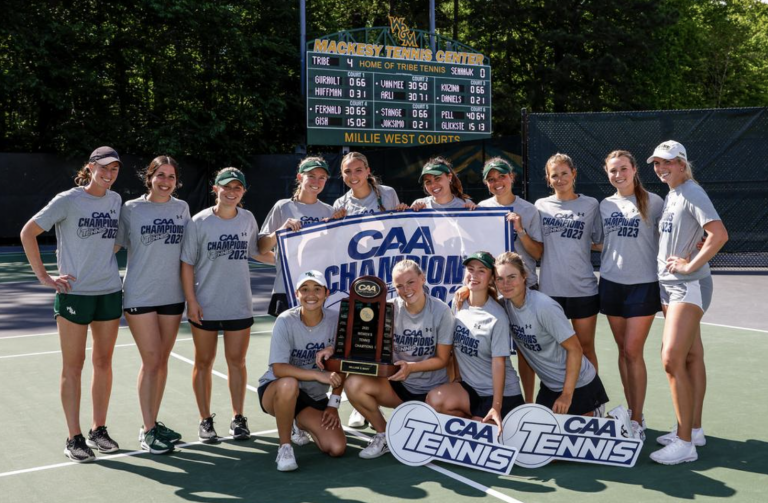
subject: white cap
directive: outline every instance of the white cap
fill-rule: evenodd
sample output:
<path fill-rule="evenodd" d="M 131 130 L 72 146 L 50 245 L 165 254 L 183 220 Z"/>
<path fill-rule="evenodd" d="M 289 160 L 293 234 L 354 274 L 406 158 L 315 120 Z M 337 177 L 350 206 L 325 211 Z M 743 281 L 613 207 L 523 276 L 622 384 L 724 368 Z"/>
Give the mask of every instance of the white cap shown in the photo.
<path fill-rule="evenodd" d="M 648 164 L 652 163 L 654 157 L 670 160 L 680 157 L 681 158 L 687 160 L 687 154 L 684 146 L 678 142 L 672 140 L 668 140 L 658 145 L 651 156 L 647 160 Z"/>
<path fill-rule="evenodd" d="M 324 275 L 320 272 L 316 270 L 311 270 L 301 274 L 298 279 L 295 286 L 295 290 L 298 291 L 303 284 L 308 281 L 312 281 L 326 288 L 327 288 L 327 284 L 325 280 Z"/>

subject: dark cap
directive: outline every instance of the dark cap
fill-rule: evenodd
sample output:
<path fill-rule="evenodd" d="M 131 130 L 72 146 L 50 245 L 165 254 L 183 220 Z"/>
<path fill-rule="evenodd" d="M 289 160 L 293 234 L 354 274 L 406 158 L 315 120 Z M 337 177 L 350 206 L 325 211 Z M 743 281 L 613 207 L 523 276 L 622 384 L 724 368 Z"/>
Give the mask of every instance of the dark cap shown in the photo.
<path fill-rule="evenodd" d="M 483 180 L 485 180 L 491 170 L 496 170 L 503 174 L 509 174 L 513 173 L 513 169 L 511 167 L 508 163 L 504 161 L 496 160 L 485 165 L 482 174 Z"/>
<path fill-rule="evenodd" d="M 113 162 L 117 162 L 122 164 L 119 157 L 118 153 L 112 148 L 107 146 L 102 146 L 93 151 L 89 159 L 89 162 L 94 162 L 99 164 L 105 166 Z"/>
<path fill-rule="evenodd" d="M 450 168 L 446 165 L 442 163 L 427 163 L 423 168 L 421 174 L 419 178 L 420 185 L 425 175 L 429 175 L 438 176 L 444 174 L 450 174 L 451 172 Z"/>
<path fill-rule="evenodd" d="M 490 253 L 482 251 L 478 251 L 468 256 L 462 263 L 466 266 L 469 262 L 473 260 L 477 260 L 490 269 L 494 269 L 494 257 Z"/>
<path fill-rule="evenodd" d="M 224 170 L 217 175 L 214 184 L 220 186 L 228 185 L 227 184 L 232 181 L 239 181 L 245 188 L 246 182 L 244 174 L 239 170 L 233 168 Z"/>
<path fill-rule="evenodd" d="M 298 173 L 305 173 L 314 169 L 319 168 L 324 169 L 330 176 L 330 170 L 327 163 L 323 161 L 315 159 L 310 159 L 302 162 L 299 166 Z"/>

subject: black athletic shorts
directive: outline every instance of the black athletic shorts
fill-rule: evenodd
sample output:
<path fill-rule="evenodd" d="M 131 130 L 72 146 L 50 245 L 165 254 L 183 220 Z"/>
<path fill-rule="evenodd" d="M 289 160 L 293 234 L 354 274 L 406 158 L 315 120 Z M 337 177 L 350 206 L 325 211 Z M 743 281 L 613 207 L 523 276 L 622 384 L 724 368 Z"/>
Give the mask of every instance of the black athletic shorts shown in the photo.
<path fill-rule="evenodd" d="M 324 411 L 328 405 L 329 400 L 326 398 L 319 400 L 314 400 L 304 391 L 300 389 L 297 399 L 294 412 L 294 418 L 298 416 L 301 411 L 308 407 L 311 407 L 321 411 Z M 271 381 L 258 387 L 258 393 L 260 406 L 265 413 L 267 412 L 263 405 L 263 397 L 267 389 L 275 381 Z"/>
<path fill-rule="evenodd" d="M 485 417 L 493 406 L 493 396 L 482 396 L 478 394 L 472 386 L 463 381 L 460 383 L 462 387 L 468 393 L 470 401 L 470 412 L 473 417 Z M 502 401 L 501 414 L 502 420 L 510 411 L 519 406 L 525 404 L 522 394 L 518 395 L 504 396 Z"/>
<path fill-rule="evenodd" d="M 185 302 L 180 303 L 147 307 L 136 307 L 124 309 L 124 313 L 131 315 L 140 315 L 155 312 L 159 315 L 166 315 L 170 316 L 183 314 L 185 307 Z"/>
<path fill-rule="evenodd" d="M 550 297 L 554 300 L 562 307 L 568 319 L 577 319 L 588 318 L 597 315 L 600 309 L 600 300 L 599 295 L 580 297 Z"/>
<path fill-rule="evenodd" d="M 410 401 L 416 401 L 424 403 L 426 402 L 427 393 L 423 394 L 415 394 L 410 392 L 404 385 L 401 381 L 388 381 L 391 387 L 397 396 L 401 399 L 403 403 Z"/>
<path fill-rule="evenodd" d="M 574 392 L 571 405 L 567 413 L 571 415 L 582 415 L 593 411 L 603 404 L 609 401 L 606 391 L 598 375 L 589 383 L 581 387 L 574 390 Z M 540 383 L 540 388 L 536 399 L 536 403 L 551 409 L 555 402 L 562 392 L 551 390 L 542 383 Z"/>
<path fill-rule="evenodd" d="M 603 315 L 628 318 L 654 315 L 661 310 L 660 286 L 658 281 L 648 283 L 629 285 L 619 284 L 601 277 L 599 285 L 600 311 Z"/>
<path fill-rule="evenodd" d="M 189 323 L 195 327 L 203 330 L 215 332 L 224 331 L 240 331 L 251 327 L 254 323 L 253 317 L 231 320 L 204 320 L 199 324 L 189 320 Z"/>

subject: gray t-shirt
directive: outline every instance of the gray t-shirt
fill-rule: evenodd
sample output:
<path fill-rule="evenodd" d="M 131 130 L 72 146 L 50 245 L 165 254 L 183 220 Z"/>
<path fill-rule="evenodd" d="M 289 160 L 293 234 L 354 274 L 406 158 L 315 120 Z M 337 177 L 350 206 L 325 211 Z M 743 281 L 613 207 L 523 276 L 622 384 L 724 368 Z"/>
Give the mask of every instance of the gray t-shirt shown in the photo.
<path fill-rule="evenodd" d="M 427 295 L 425 305 L 421 312 L 414 315 L 408 312 L 402 299 L 398 297 L 393 300 L 395 324 L 394 331 L 394 361 L 420 362 L 436 356 L 437 345 L 441 344 L 451 346 L 453 341 L 454 319 L 449 306 L 439 299 Z M 415 394 L 426 394 L 432 389 L 447 382 L 447 370 L 443 368 L 438 370 L 425 372 L 414 372 L 410 374 L 403 384 L 408 391 Z"/>
<path fill-rule="evenodd" d="M 451 201 L 445 204 L 441 204 L 436 201 L 431 195 L 426 197 L 415 200 L 413 204 L 420 203 L 424 203 L 427 209 L 457 209 L 464 208 L 466 203 L 470 201 L 458 197 L 454 197 Z"/>
<path fill-rule="evenodd" d="M 252 297 L 248 258 L 258 254 L 257 237 L 259 228 L 255 218 L 250 211 L 238 207 L 236 217 L 229 219 L 222 219 L 215 215 L 212 208 L 208 208 L 193 216 L 184 233 L 181 257 L 181 261 L 194 266 L 195 295 L 203 311 L 204 320 L 212 321 L 246 319 L 253 316 Z"/>
<path fill-rule="evenodd" d="M 534 205 L 516 195 L 514 203 L 508 207 L 510 211 L 514 212 L 520 215 L 523 227 L 530 237 L 535 241 L 542 242 L 541 219 L 538 211 Z M 515 252 L 520 255 L 527 270 L 528 274 L 526 282 L 526 286 L 532 286 L 538 284 L 538 277 L 536 271 L 536 260 L 525 249 L 521 242 L 521 239 L 515 234 Z M 504 207 L 493 197 L 477 203 L 479 207 L 488 207 L 493 208 Z"/>
<path fill-rule="evenodd" d="M 635 195 L 626 197 L 616 194 L 605 199 L 600 203 L 600 207 L 604 236 L 600 270 L 601 277 L 613 282 L 625 285 L 648 283 L 657 281 L 656 260 L 659 242 L 658 224 L 663 210 L 663 200 L 656 194 L 648 193 L 647 219 L 643 220 L 639 212 Z"/>
<path fill-rule="evenodd" d="M 525 304 L 520 308 L 516 308 L 510 300 L 504 300 L 510 324 L 510 331 L 517 347 L 545 386 L 553 391 L 562 391 L 566 374 L 567 351 L 561 345 L 565 340 L 575 336 L 575 332 L 559 304 L 544 294 L 527 288 Z M 582 359 L 576 389 L 592 382 L 596 374 L 594 367 L 584 355 Z"/>
<path fill-rule="evenodd" d="M 149 201 L 145 195 L 126 202 L 121 210 L 119 227 L 116 244 L 128 250 L 128 258 L 123 287 L 124 292 L 123 303 L 124 308 L 159 306 L 184 302 L 184 298 L 180 275 L 181 262 L 180 257 L 185 228 L 191 217 L 187 203 L 173 197 L 167 203 L 156 203 Z"/>
<path fill-rule="evenodd" d="M 276 231 L 282 227 L 288 219 L 295 219 L 300 221 L 304 225 L 322 221 L 323 219 L 332 217 L 333 213 L 333 208 L 329 205 L 319 200 L 313 204 L 307 204 L 289 199 L 284 199 L 278 201 L 270 211 L 263 224 L 259 237 L 268 235 Z M 283 281 L 283 276 L 280 255 L 276 246 L 276 276 L 273 288 L 273 293 L 286 293 Z"/>
<path fill-rule="evenodd" d="M 116 193 L 108 190 L 104 196 L 98 197 L 88 194 L 83 187 L 77 187 L 58 194 L 32 218 L 45 232 L 54 227 L 57 241 L 57 265 L 60 275 L 70 275 L 77 279 L 70 281 L 71 294 L 96 296 L 120 291 L 122 287 L 114 247 L 118 229 L 121 205 L 121 197 Z"/>
<path fill-rule="evenodd" d="M 333 205 L 333 210 L 346 209 L 347 215 L 374 214 L 382 211 L 380 207 L 379 199 L 373 189 L 368 196 L 362 199 L 358 199 L 353 196 L 352 190 L 350 190 L 335 201 Z M 391 187 L 383 185 L 378 185 L 381 196 L 381 202 L 384 207 L 385 211 L 392 211 L 400 204 L 396 191 Z"/>
<path fill-rule="evenodd" d="M 540 276 L 540 290 L 550 296 L 567 297 L 585 297 L 597 295 L 598 291 L 597 282 L 591 261 L 591 244 L 602 242 L 602 223 L 600 219 L 599 205 L 596 199 L 581 194 L 575 200 L 561 201 L 555 195 L 537 200 L 535 204 L 541 216 L 544 249 L 541 261 Z"/>
<path fill-rule="evenodd" d="M 297 306 L 282 313 L 277 318 L 273 327 L 270 345 L 269 364 L 268 370 L 259 380 L 259 387 L 277 379 L 273 371 L 272 365 L 276 363 L 283 363 L 307 370 L 318 369 L 315 360 L 316 353 L 326 347 L 333 345 L 335 337 L 337 313 L 323 309 L 323 318 L 319 324 L 313 327 L 307 327 L 302 321 L 300 315 L 301 306 Z M 320 400 L 325 398 L 330 385 L 315 381 L 299 381 L 299 387 L 315 400 Z"/>
<path fill-rule="evenodd" d="M 511 348 L 508 319 L 504 309 L 494 300 L 490 298 L 483 307 L 471 307 L 468 301 L 464 302 L 461 309 L 455 313 L 455 327 L 453 341 L 455 357 L 458 363 L 461 378 L 481 396 L 493 396 L 492 357 L 505 357 L 505 383 L 503 396 L 522 395 L 517 374 L 511 364 L 510 357 Z"/>
<path fill-rule="evenodd" d="M 711 274 L 708 262 L 691 274 L 671 273 L 666 270 L 666 261 L 669 256 L 677 256 L 693 260 L 699 252 L 696 247 L 704 235 L 704 225 L 712 221 L 721 220 L 711 201 L 704 190 L 692 180 L 688 180 L 674 189 L 671 189 L 665 199 L 663 213 L 659 226 L 660 237 L 658 258 L 657 256 L 658 276 L 659 281 L 690 281 L 703 279 Z"/>

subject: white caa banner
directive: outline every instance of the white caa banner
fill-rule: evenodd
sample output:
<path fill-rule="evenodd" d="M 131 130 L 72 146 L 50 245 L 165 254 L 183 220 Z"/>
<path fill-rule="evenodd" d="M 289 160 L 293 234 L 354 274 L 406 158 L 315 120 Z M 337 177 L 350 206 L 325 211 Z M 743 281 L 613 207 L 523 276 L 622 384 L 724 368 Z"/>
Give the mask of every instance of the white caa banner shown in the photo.
<path fill-rule="evenodd" d="M 466 256 L 477 251 L 486 251 L 495 256 L 505 251 L 514 251 L 514 229 L 505 219 L 507 208 L 479 208 L 471 211 L 465 209 L 408 211 L 354 216 L 307 226 L 298 231 L 282 230 L 277 233 L 285 289 L 291 306 L 297 306 L 293 284 L 300 273 L 310 270 L 323 271 L 330 290 L 330 297 L 325 306 L 337 310 L 340 300 L 348 296 L 351 283 L 359 276 L 374 275 L 387 282 L 390 298 L 394 297 L 391 274 L 394 264 L 406 258 L 417 261 L 425 273 L 430 294 L 447 302 L 451 299 L 452 293 L 461 286 L 464 273 L 462 261 Z"/>

